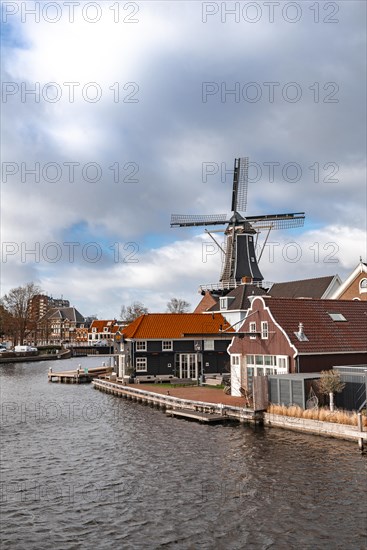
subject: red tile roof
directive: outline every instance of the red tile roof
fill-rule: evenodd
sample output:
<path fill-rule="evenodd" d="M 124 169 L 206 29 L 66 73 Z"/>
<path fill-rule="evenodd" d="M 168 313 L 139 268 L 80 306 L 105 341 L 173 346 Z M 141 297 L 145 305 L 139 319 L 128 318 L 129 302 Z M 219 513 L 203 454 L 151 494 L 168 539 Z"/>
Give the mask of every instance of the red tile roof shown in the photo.
<path fill-rule="evenodd" d="M 175 314 L 169 313 L 151 313 L 140 316 L 129 325 L 123 329 L 124 338 L 143 339 L 173 339 L 182 338 L 183 334 L 205 335 L 208 334 L 218 335 L 221 328 L 225 329 L 229 327 L 229 324 L 221 314 L 216 313 L 212 315 L 208 314 L 194 313 Z M 229 329 L 229 331 L 233 332 L 233 329 Z"/>
<path fill-rule="evenodd" d="M 282 298 L 263 297 L 275 320 L 285 331 L 294 345 L 300 353 L 343 352 L 367 352 L 367 302 L 348 300 L 344 301 Z M 303 323 L 303 331 L 309 341 L 299 341 L 294 333 L 298 331 L 299 323 Z M 341 313 L 347 321 L 333 321 L 328 313 Z M 256 309 L 256 298 L 252 308 Z"/>
<path fill-rule="evenodd" d="M 119 325 L 118 325 L 116 320 L 93 320 L 89 329 L 89 332 L 92 332 L 92 328 L 96 328 L 97 329 L 96 333 L 104 332 L 103 330 L 106 326 L 106 328 L 110 329 L 107 331 L 113 333 L 118 331 Z"/>
<path fill-rule="evenodd" d="M 219 297 L 213 297 L 213 295 L 208 291 L 206 291 L 204 296 L 202 298 L 199 303 L 196 307 L 194 311 L 194 313 L 202 313 L 209 310 L 209 309 L 219 301 Z"/>

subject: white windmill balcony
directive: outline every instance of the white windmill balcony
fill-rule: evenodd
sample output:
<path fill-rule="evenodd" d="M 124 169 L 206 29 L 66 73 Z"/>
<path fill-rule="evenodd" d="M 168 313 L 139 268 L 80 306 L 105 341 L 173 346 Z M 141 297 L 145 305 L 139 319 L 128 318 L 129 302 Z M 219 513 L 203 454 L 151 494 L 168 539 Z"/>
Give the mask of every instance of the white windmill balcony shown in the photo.
<path fill-rule="evenodd" d="M 199 293 L 201 292 L 210 291 L 208 292 L 219 290 L 230 290 L 244 285 L 253 286 L 260 288 L 270 288 L 274 283 L 266 281 L 248 282 L 243 282 L 237 281 L 233 279 L 233 280 L 224 281 L 217 283 L 202 285 L 200 285 L 199 289 Z"/>

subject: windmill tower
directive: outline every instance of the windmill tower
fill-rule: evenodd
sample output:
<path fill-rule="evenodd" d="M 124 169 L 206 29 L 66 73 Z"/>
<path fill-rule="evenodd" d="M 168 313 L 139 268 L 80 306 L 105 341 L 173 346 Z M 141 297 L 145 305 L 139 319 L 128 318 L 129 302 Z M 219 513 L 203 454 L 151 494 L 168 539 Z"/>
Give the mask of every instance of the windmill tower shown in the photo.
<path fill-rule="evenodd" d="M 234 164 L 234 172 L 232 193 L 231 214 L 230 218 L 225 214 L 203 215 L 182 215 L 172 214 L 171 219 L 171 227 L 215 226 L 228 224 L 224 232 L 226 238 L 225 249 L 222 248 L 212 235 L 216 230 L 206 231 L 224 253 L 224 260 L 219 285 L 210 285 L 210 289 L 231 289 L 243 283 L 255 283 L 260 285 L 263 280 L 258 264 L 271 230 L 276 229 L 284 229 L 298 227 L 303 225 L 305 216 L 304 212 L 299 213 L 277 214 L 243 217 L 241 213 L 245 213 L 247 206 L 248 174 L 249 162 L 247 158 L 236 158 Z M 267 235 L 258 259 L 255 253 L 257 236 L 261 229 L 267 230 Z"/>

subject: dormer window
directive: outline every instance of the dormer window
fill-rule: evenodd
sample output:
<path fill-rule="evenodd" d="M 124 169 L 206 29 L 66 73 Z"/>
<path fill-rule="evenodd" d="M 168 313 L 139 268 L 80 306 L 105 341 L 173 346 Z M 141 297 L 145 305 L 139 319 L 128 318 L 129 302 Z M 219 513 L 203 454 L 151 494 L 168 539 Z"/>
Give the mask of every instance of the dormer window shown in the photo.
<path fill-rule="evenodd" d="M 228 298 L 226 297 L 221 297 L 220 300 L 220 310 L 227 310 L 228 308 Z"/>

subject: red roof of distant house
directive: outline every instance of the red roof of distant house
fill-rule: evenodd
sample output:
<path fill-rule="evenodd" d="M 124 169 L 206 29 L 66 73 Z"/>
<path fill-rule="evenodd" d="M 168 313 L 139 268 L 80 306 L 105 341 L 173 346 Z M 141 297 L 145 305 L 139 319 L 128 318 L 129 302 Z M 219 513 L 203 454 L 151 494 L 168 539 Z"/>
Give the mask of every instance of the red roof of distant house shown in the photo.
<path fill-rule="evenodd" d="M 116 320 L 93 320 L 89 329 L 88 328 L 89 332 L 92 332 L 92 328 L 96 328 L 98 330 L 94 331 L 98 333 L 103 332 L 104 327 L 108 328 L 110 333 L 115 333 L 119 329 L 119 325 L 118 325 Z"/>
<path fill-rule="evenodd" d="M 367 302 L 350 300 L 340 301 L 329 300 L 301 299 L 262 297 L 276 322 L 284 329 L 292 343 L 300 353 L 345 352 L 367 351 Z M 294 332 L 298 332 L 299 323 L 303 323 L 303 331 L 308 340 L 300 341 Z M 329 314 L 342 314 L 346 320 L 333 320 Z M 256 297 L 251 308 L 256 309 Z"/>
<path fill-rule="evenodd" d="M 219 297 L 213 297 L 213 295 L 208 291 L 206 291 L 204 296 L 202 298 L 199 303 L 196 307 L 193 313 L 202 313 L 209 310 L 209 309 L 219 301 Z"/>
<path fill-rule="evenodd" d="M 169 313 L 151 313 L 140 316 L 129 325 L 122 330 L 125 338 L 142 339 L 175 339 L 182 338 L 184 334 L 197 335 L 205 335 L 210 334 L 215 335 L 219 335 L 221 329 L 228 329 L 228 332 L 234 332 L 233 328 L 229 328 L 229 324 L 221 314 L 216 313 L 212 315 L 208 314 L 194 313 L 175 314 Z"/>

